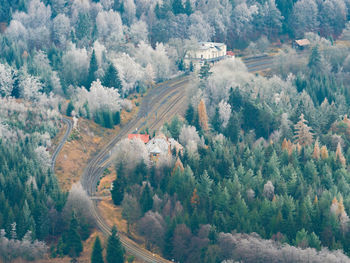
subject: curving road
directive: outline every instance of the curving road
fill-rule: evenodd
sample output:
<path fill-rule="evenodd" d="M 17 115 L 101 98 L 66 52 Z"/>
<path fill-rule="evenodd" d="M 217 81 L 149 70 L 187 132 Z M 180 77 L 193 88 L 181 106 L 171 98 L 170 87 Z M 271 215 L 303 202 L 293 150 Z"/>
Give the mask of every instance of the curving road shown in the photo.
<path fill-rule="evenodd" d="M 63 117 L 62 120 L 67 126 L 67 127 L 66 131 L 63 137 L 59 143 L 57 147 L 52 155 L 51 167 L 51 171 L 54 172 L 54 170 L 56 162 L 57 157 L 66 141 L 67 141 L 68 137 L 71 132 L 73 126 L 73 122 L 69 118 Z"/>

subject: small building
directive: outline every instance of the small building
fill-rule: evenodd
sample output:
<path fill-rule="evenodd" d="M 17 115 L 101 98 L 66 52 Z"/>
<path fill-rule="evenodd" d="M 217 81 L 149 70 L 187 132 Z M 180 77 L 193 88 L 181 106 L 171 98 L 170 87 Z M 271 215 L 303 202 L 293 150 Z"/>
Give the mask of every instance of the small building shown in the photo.
<path fill-rule="evenodd" d="M 200 42 L 197 47 L 191 50 L 189 50 L 185 56 L 184 62 L 187 67 L 189 66 L 191 62 L 196 70 L 198 70 L 205 62 L 209 63 L 213 63 L 223 59 L 226 58 L 226 54 L 227 48 L 225 44 L 224 43 L 206 42 Z"/>
<path fill-rule="evenodd" d="M 298 40 L 294 40 L 293 43 L 293 47 L 297 49 L 302 50 L 307 49 L 311 44 L 309 40 L 307 39 L 300 39 Z"/>
<path fill-rule="evenodd" d="M 226 54 L 227 58 L 228 57 L 234 58 L 235 56 L 234 52 L 232 51 L 227 51 Z"/>
<path fill-rule="evenodd" d="M 136 139 L 140 139 L 143 143 L 147 144 L 149 142 L 150 138 L 151 137 L 147 134 L 128 134 L 128 139 L 131 140 Z"/>
<path fill-rule="evenodd" d="M 155 162 L 157 161 L 160 155 L 171 155 L 173 150 L 175 150 L 177 155 L 180 151 L 182 154 L 183 150 L 183 146 L 177 142 L 177 141 L 172 138 L 168 138 L 163 134 L 159 134 L 150 140 L 146 145 L 151 160 Z"/>

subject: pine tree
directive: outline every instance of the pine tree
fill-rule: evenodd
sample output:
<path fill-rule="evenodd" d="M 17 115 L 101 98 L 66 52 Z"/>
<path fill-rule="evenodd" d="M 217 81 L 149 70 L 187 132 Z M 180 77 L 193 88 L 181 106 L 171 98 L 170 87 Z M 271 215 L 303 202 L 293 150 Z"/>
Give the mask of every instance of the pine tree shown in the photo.
<path fill-rule="evenodd" d="M 302 114 L 301 114 L 299 122 L 294 126 L 295 131 L 295 135 L 294 137 L 297 143 L 299 143 L 300 146 L 306 146 L 311 144 L 313 140 L 313 135 L 311 132 L 311 128 L 307 125 L 307 121 L 304 119 L 304 115 Z"/>
<path fill-rule="evenodd" d="M 124 250 L 121 243 L 118 235 L 117 234 L 117 229 L 114 225 L 111 231 L 111 234 L 108 239 L 107 244 L 106 255 L 106 259 L 107 263 L 123 263 L 124 261 Z"/>
<path fill-rule="evenodd" d="M 112 88 L 112 87 L 116 89 L 120 92 L 122 89 L 122 83 L 120 79 L 119 74 L 117 70 L 112 63 L 111 63 L 106 71 L 102 81 L 103 86 Z"/>
<path fill-rule="evenodd" d="M 94 243 L 92 252 L 91 257 L 91 263 L 104 263 L 102 252 L 103 248 L 102 250 L 101 242 L 99 236 L 97 236 Z"/>
<path fill-rule="evenodd" d="M 322 146 L 321 149 L 321 156 L 322 160 L 323 160 L 327 159 L 329 155 L 328 156 L 328 151 L 326 146 Z"/>
<path fill-rule="evenodd" d="M 124 195 L 124 190 L 126 185 L 126 181 L 124 176 L 120 174 L 119 174 L 116 180 L 113 181 L 113 186 L 111 190 L 112 199 L 114 204 L 116 205 L 120 205 L 123 199 Z"/>
<path fill-rule="evenodd" d="M 309 58 L 308 66 L 310 69 L 312 74 L 314 74 L 318 72 L 321 66 L 321 54 L 320 54 L 318 46 L 315 46 L 312 50 L 312 52 Z"/>
<path fill-rule="evenodd" d="M 146 185 L 142 193 L 142 195 L 140 201 L 141 208 L 143 213 L 145 213 L 151 209 L 152 209 L 153 205 L 153 200 L 152 195 L 150 189 L 148 185 L 148 183 L 146 183 Z"/>
<path fill-rule="evenodd" d="M 90 90 L 91 83 L 95 80 L 96 80 L 95 75 L 95 73 L 98 69 L 98 65 L 96 56 L 95 51 L 96 50 L 93 50 L 90 61 L 89 69 L 88 74 L 86 85 L 86 89 L 89 90 Z"/>
<path fill-rule="evenodd" d="M 185 12 L 189 17 L 193 12 L 190 0 L 186 0 L 185 5 Z"/>
<path fill-rule="evenodd" d="M 198 107 L 199 123 L 201 127 L 204 131 L 207 131 L 209 129 L 208 124 L 208 117 L 207 115 L 205 103 L 203 99 L 202 99 L 199 104 Z"/>
<path fill-rule="evenodd" d="M 210 71 L 210 66 L 206 61 L 203 66 L 200 69 L 199 73 L 200 79 L 205 80 L 213 73 L 211 72 Z"/>
<path fill-rule="evenodd" d="M 78 231 L 79 224 L 76 215 L 72 212 L 72 217 L 70 222 L 70 226 L 67 233 L 66 246 L 68 248 L 68 252 L 69 256 L 73 258 L 78 257 L 83 250 L 83 246 L 80 235 Z"/>
<path fill-rule="evenodd" d="M 317 160 L 320 158 L 320 150 L 318 140 L 316 140 L 313 153 L 313 158 Z"/>
<path fill-rule="evenodd" d="M 185 12 L 184 8 L 182 4 L 182 0 L 173 0 L 172 3 L 172 10 L 175 15 L 184 13 Z"/>
<path fill-rule="evenodd" d="M 74 106 L 72 101 L 71 100 L 68 104 L 66 112 L 67 117 L 68 116 L 72 116 L 72 113 L 74 109 Z"/>

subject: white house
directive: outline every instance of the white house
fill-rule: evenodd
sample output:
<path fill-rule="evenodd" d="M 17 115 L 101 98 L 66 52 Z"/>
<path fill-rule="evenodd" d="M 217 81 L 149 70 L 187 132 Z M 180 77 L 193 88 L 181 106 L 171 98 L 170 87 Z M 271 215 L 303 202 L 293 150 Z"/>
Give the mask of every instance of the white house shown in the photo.
<path fill-rule="evenodd" d="M 188 67 L 192 61 L 194 67 L 198 70 L 205 62 L 212 63 L 213 63 L 222 59 L 226 58 L 227 47 L 224 43 L 206 42 L 200 42 L 197 47 L 193 49 L 188 51 L 185 56 L 184 62 Z"/>

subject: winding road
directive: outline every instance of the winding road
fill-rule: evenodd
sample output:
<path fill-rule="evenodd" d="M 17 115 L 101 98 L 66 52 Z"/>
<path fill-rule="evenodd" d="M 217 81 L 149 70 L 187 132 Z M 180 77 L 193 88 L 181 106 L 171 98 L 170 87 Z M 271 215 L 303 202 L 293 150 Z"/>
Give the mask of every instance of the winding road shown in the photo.
<path fill-rule="evenodd" d="M 67 126 L 67 128 L 63 137 L 59 143 L 57 147 L 52 155 L 51 166 L 51 171 L 55 172 L 54 171 L 55 166 L 57 157 L 66 141 L 67 141 L 68 137 L 70 134 L 72 130 L 73 126 L 73 122 L 69 118 L 63 117 L 62 120 Z"/>
<path fill-rule="evenodd" d="M 169 120 L 177 114 L 184 114 L 187 106 L 187 98 L 188 86 L 193 77 L 189 76 L 181 76 L 159 84 L 148 92 L 143 99 L 140 108 L 136 117 L 123 126 L 118 134 L 106 145 L 102 149 L 98 154 L 91 159 L 81 177 L 81 182 L 88 195 L 92 197 L 94 204 L 92 212 L 95 218 L 97 226 L 105 235 L 109 235 L 111 228 L 105 221 L 100 214 L 97 207 L 97 202 L 94 198 L 97 189 L 97 185 L 104 170 L 112 164 L 110 157 L 113 148 L 119 140 L 124 138 L 133 131 L 148 128 L 151 134 L 162 126 L 164 122 Z M 128 238 L 124 234 L 119 233 L 120 239 L 123 245 L 128 252 L 144 262 L 167 263 L 171 262 L 143 248 Z M 244 60 L 249 72 L 257 72 L 269 69 L 272 64 L 272 58 L 267 56 L 249 58 Z M 52 156 L 51 170 L 54 170 L 56 159 L 71 131 L 73 125 L 71 120 L 64 117 L 62 121 L 68 125 L 65 134 Z"/>

